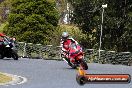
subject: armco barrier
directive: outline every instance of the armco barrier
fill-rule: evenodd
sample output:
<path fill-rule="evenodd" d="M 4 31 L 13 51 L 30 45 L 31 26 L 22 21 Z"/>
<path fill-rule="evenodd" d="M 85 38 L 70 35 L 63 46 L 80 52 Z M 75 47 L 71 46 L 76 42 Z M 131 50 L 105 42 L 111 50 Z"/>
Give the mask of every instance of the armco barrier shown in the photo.
<path fill-rule="evenodd" d="M 18 42 L 18 52 L 19 56 L 24 58 L 24 57 L 28 58 L 37 59 L 49 59 L 62 60 L 61 57 L 61 47 L 59 46 L 56 47 L 52 45 L 47 45 L 45 46 L 41 44 L 34 44 L 30 43 Z M 98 59 L 99 55 L 98 50 L 92 49 L 84 49 L 85 54 L 85 58 L 88 63 L 96 63 L 107 64 L 105 63 L 110 64 L 119 64 L 128 65 L 132 65 L 132 53 L 130 52 L 121 52 L 109 51 L 101 50 L 100 52 L 101 56 L 100 54 L 100 59 Z"/>

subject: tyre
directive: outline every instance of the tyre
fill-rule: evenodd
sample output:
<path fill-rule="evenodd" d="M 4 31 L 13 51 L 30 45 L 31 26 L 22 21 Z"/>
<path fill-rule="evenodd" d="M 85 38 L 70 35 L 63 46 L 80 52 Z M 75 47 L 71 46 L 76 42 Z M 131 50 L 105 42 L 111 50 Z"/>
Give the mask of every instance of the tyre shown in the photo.
<path fill-rule="evenodd" d="M 18 60 L 18 54 L 14 51 L 12 49 L 12 57 L 14 60 Z"/>
<path fill-rule="evenodd" d="M 88 66 L 85 60 L 82 60 L 80 64 L 84 70 L 87 70 L 88 68 Z"/>

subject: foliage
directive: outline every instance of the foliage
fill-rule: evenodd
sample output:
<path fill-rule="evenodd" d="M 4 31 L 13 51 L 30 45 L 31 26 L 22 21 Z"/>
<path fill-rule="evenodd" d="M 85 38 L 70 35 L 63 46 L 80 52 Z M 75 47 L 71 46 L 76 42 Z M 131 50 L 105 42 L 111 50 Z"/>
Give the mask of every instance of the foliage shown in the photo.
<path fill-rule="evenodd" d="M 73 5 L 74 9 L 73 18 L 72 16 L 72 21 L 83 29 L 83 32 L 87 33 L 90 35 L 94 36 L 96 39 L 96 41 L 91 41 L 92 44 L 93 42 L 93 47 L 95 46 L 99 46 L 100 28 L 101 22 L 101 18 L 102 10 L 101 5 L 106 4 L 108 4 L 108 7 L 103 9 L 105 10 L 104 14 L 103 33 L 102 40 L 102 49 L 108 50 L 125 51 L 132 51 L 132 39 L 131 41 L 132 35 L 132 1 L 130 0 L 121 0 L 123 1 L 117 0 L 80 0 L 69 0 L 69 2 Z M 93 32 L 93 30 L 96 30 L 96 32 Z"/>
<path fill-rule="evenodd" d="M 0 4 L 0 22 L 3 23 L 7 20 L 7 16 L 9 12 L 9 10 L 11 6 L 11 0 L 2 0 Z"/>
<path fill-rule="evenodd" d="M 55 30 L 58 23 L 58 18 L 59 20 L 57 9 L 55 7 L 55 1 L 53 0 L 13 0 L 9 16 L 8 15 L 8 20 L 9 24 L 4 31 L 5 32 L 9 35 L 11 36 L 15 36 L 19 42 L 20 41 L 35 43 L 40 43 L 45 44 L 47 43 L 46 37 L 48 35 L 47 31 L 50 30 Z"/>
<path fill-rule="evenodd" d="M 57 30 L 55 30 L 52 32 L 50 32 L 49 38 L 51 38 L 51 43 L 52 45 L 56 45 L 59 46 L 60 44 L 60 43 L 62 32 L 68 32 L 70 35 L 72 37 L 79 42 L 79 44 L 83 45 L 84 47 L 83 42 L 84 40 L 85 42 L 87 38 L 86 34 L 82 33 L 82 31 L 77 27 L 73 25 L 59 25 L 57 28 Z"/>
<path fill-rule="evenodd" d="M 0 27 L 0 32 L 4 32 L 3 31 L 5 27 L 8 23 L 9 22 L 5 22 L 1 24 Z"/>

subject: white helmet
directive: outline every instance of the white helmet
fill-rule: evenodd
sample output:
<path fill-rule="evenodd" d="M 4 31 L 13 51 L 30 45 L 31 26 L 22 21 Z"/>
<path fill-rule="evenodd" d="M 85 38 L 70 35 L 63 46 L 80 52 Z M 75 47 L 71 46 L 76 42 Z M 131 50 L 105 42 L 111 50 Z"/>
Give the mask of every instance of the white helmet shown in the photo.
<path fill-rule="evenodd" d="M 63 32 L 62 35 L 62 39 L 67 39 L 69 36 L 68 32 Z"/>

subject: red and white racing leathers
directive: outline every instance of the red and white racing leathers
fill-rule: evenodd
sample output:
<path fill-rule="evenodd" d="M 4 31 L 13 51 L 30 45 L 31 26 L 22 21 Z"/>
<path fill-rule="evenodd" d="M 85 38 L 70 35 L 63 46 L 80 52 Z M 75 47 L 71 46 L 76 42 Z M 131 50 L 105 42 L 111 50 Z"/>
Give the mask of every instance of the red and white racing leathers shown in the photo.
<path fill-rule="evenodd" d="M 68 38 L 67 40 L 63 41 L 61 41 L 61 48 L 62 46 L 61 52 L 64 57 L 65 55 L 65 57 L 70 59 L 71 60 L 75 59 L 73 58 L 68 58 L 70 57 L 70 53 L 69 52 L 71 44 L 74 43 L 77 45 L 79 43 L 72 38 Z"/>

